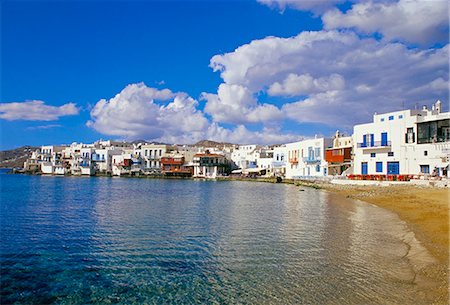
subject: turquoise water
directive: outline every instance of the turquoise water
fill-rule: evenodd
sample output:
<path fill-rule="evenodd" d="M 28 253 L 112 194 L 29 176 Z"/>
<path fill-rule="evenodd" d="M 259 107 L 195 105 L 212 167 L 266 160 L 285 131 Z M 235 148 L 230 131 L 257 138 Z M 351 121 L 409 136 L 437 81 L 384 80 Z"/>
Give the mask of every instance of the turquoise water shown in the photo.
<path fill-rule="evenodd" d="M 414 282 L 414 265 L 408 255 L 411 245 L 406 243 L 404 237 L 411 234 L 404 223 L 393 214 L 371 205 L 335 197 L 325 192 L 311 189 L 300 190 L 291 185 L 243 182 L 72 177 L 57 177 L 8 175 L 1 173 L 1 304 L 102 304 L 107 303 L 130 304 L 210 304 L 279 304 L 283 303 L 304 304 L 392 304 L 419 303 L 426 298 L 421 287 Z"/>

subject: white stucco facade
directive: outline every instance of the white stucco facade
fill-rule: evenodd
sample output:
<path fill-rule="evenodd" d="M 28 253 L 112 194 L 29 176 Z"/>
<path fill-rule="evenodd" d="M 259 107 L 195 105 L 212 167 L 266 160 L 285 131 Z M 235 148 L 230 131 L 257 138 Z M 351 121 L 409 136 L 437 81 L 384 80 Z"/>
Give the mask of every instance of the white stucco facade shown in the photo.
<path fill-rule="evenodd" d="M 325 138 L 316 138 L 297 142 L 285 144 L 287 157 L 286 162 L 286 178 L 290 179 L 295 178 L 304 178 L 326 176 L 327 174 L 327 163 L 325 160 L 325 149 L 331 145 L 333 139 Z"/>
<path fill-rule="evenodd" d="M 353 140 L 354 144 L 354 173 L 360 175 L 420 175 L 435 174 L 440 176 L 448 175 L 448 171 L 450 147 L 450 129 L 449 124 L 450 112 L 442 113 L 439 100 L 430 110 L 425 107 L 420 110 L 407 110 L 373 115 L 373 122 L 354 126 Z"/>

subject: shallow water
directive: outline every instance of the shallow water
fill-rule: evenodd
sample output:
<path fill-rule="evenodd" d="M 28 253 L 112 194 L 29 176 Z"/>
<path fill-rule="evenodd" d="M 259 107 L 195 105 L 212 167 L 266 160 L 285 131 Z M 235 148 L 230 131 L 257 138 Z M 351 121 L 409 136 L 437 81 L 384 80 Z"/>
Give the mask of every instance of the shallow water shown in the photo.
<path fill-rule="evenodd" d="M 230 181 L 226 182 L 181 180 L 28 176 L 1 174 L 1 182 L 1 303 L 34 304 L 53 303 L 66 304 L 107 303 L 140 304 L 145 303 L 206 303 L 385 304 L 427 303 L 426 289 L 415 278 L 415 268 L 431 263 L 433 259 L 395 214 L 362 202 L 352 201 L 313 189 L 300 190 L 292 185 Z"/>

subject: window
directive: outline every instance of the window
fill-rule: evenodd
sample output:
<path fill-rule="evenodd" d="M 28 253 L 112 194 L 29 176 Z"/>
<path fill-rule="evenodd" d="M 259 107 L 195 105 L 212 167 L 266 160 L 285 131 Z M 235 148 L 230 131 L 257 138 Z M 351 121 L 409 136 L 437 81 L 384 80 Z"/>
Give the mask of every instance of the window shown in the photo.
<path fill-rule="evenodd" d="M 316 172 L 320 172 L 320 165 L 316 165 Z"/>
<path fill-rule="evenodd" d="M 417 134 L 418 132 L 417 142 L 418 144 L 427 143 L 445 142 L 450 140 L 450 120 L 445 119 L 443 120 L 434 121 L 430 122 L 426 122 L 417 124 Z"/>
<path fill-rule="evenodd" d="M 394 156 L 394 152 L 388 152 L 388 156 L 390 157 Z"/>
<path fill-rule="evenodd" d="M 415 143 L 415 135 L 414 130 L 411 126 L 411 128 L 407 128 L 407 131 L 405 135 L 405 143 Z"/>
<path fill-rule="evenodd" d="M 420 172 L 424 174 L 429 174 L 430 170 L 429 172 L 429 165 L 420 165 Z"/>
<path fill-rule="evenodd" d="M 425 150 L 424 152 L 424 156 L 428 156 L 428 151 Z"/>
<path fill-rule="evenodd" d="M 159 156 L 162 156 L 162 150 L 159 150 Z"/>
<path fill-rule="evenodd" d="M 320 148 L 315 148 L 315 157 L 317 157 L 317 159 L 320 155 Z"/>
<path fill-rule="evenodd" d="M 399 115 L 398 118 L 401 119 L 403 118 L 403 115 Z"/>
<path fill-rule="evenodd" d="M 380 162 L 376 162 L 376 172 L 377 172 L 379 173 L 383 171 L 383 167 L 382 164 L 384 163 Z"/>
<path fill-rule="evenodd" d="M 370 154 L 372 158 L 375 157 L 376 157 L 376 153 L 372 153 Z"/>
<path fill-rule="evenodd" d="M 394 116 L 389 116 L 388 120 L 389 119 L 390 120 L 394 120 Z"/>
<path fill-rule="evenodd" d="M 384 122 L 386 120 L 383 118 L 381 118 L 381 122 Z"/>

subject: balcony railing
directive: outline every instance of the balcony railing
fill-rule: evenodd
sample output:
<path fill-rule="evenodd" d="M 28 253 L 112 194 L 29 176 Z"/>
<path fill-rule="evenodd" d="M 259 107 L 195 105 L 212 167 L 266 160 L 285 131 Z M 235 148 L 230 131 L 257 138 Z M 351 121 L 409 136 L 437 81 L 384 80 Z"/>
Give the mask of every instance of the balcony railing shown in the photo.
<path fill-rule="evenodd" d="M 298 158 L 290 158 L 289 161 L 289 163 L 296 164 L 298 164 L 299 161 Z"/>
<path fill-rule="evenodd" d="M 370 149 L 377 148 L 382 148 L 391 147 L 391 141 L 374 141 L 376 142 L 368 143 L 357 143 L 357 147 L 360 148 Z"/>
<path fill-rule="evenodd" d="M 304 157 L 303 160 L 304 163 L 308 164 L 319 163 L 321 162 L 321 158 L 317 157 Z"/>

